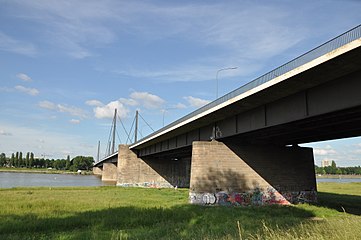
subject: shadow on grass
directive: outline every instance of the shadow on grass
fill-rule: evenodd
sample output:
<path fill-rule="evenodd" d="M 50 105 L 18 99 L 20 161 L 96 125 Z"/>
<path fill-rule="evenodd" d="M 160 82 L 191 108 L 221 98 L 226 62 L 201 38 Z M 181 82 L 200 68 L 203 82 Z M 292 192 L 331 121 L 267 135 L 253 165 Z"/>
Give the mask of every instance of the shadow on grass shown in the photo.
<path fill-rule="evenodd" d="M 339 194 L 322 192 L 318 192 L 318 203 L 317 205 L 325 207 L 334 209 L 340 212 L 344 212 L 345 211 L 347 213 L 361 216 L 361 196 L 343 194 Z"/>
<path fill-rule="evenodd" d="M 17 215 L 7 215 L 0 219 L 0 239 L 39 239 L 45 234 L 49 240 L 53 238 L 72 239 L 120 239 L 200 239 L 204 238 L 213 239 L 217 239 L 227 237 L 227 239 L 234 239 L 239 238 L 239 234 L 237 226 L 237 220 L 242 228 L 242 235 L 256 234 L 262 228 L 263 224 L 271 227 L 276 225 L 281 229 L 286 229 L 296 226 L 314 216 L 313 214 L 305 210 L 291 206 L 276 206 L 235 208 L 219 207 L 206 207 L 191 205 L 180 205 L 172 208 L 146 208 L 126 207 L 112 208 L 96 211 L 92 211 L 77 213 L 72 216 L 58 216 L 47 218 L 43 218 L 33 215 L 15 216 Z"/>

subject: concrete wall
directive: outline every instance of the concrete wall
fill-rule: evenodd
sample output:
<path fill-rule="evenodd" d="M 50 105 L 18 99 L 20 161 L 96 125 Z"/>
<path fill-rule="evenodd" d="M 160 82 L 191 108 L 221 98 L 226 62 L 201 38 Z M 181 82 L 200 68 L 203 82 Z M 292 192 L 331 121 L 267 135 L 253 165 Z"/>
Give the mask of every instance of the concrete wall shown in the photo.
<path fill-rule="evenodd" d="M 212 141 L 210 142 L 193 142 L 190 188 L 190 202 L 197 204 L 244 205 L 287 204 L 301 202 L 316 201 L 316 184 L 313 160 L 312 148 L 264 146 L 266 145 L 258 146 L 254 145 L 248 146 L 238 146 L 234 144 Z"/>
<path fill-rule="evenodd" d="M 93 167 L 93 174 L 96 175 L 102 175 L 102 173 L 103 169 L 99 167 Z"/>
<path fill-rule="evenodd" d="M 136 154 L 132 151 L 131 151 L 127 145 L 119 145 L 118 164 L 118 171 L 117 186 L 132 186 L 155 187 L 189 187 L 190 171 L 190 159 L 179 159 L 176 161 L 146 158 L 146 159 L 138 158 Z"/>
<path fill-rule="evenodd" d="M 103 163 L 102 180 L 103 181 L 117 181 L 117 166 L 115 164 L 111 163 Z"/>

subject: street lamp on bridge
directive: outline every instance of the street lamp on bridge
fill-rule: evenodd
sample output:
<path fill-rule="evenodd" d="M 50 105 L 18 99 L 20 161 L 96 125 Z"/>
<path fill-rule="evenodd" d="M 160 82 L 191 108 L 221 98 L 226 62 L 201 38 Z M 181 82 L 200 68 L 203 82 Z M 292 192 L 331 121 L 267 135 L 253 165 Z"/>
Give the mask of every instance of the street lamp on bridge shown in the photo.
<path fill-rule="evenodd" d="M 174 107 L 170 107 L 172 108 L 168 108 L 162 109 L 163 115 L 163 128 L 165 124 L 164 119 L 165 121 L 165 114 L 167 111 L 168 110 L 178 109 Z"/>
<path fill-rule="evenodd" d="M 239 67 L 230 67 L 226 68 L 223 68 L 218 70 L 216 74 L 216 99 L 218 99 L 218 76 L 219 72 L 227 70 L 234 70 L 238 68 Z"/>

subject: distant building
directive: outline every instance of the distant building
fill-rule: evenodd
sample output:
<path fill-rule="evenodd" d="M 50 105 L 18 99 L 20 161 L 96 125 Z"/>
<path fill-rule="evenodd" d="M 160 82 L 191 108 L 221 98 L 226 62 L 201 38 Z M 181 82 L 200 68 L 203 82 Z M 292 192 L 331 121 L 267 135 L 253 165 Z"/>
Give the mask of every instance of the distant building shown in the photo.
<path fill-rule="evenodd" d="M 321 165 L 321 167 L 326 167 L 331 166 L 331 161 L 327 159 L 323 159 L 325 160 L 322 160 Z"/>

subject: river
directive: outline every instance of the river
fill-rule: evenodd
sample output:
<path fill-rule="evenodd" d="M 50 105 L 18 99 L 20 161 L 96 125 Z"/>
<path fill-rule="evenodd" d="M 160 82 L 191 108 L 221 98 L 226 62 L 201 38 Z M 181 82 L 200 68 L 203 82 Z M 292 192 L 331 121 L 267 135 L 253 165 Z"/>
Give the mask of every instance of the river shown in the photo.
<path fill-rule="evenodd" d="M 26 187 L 54 187 L 87 186 L 98 186 L 115 185 L 113 184 L 104 182 L 98 177 L 94 175 L 84 175 L 62 174 L 49 174 L 27 173 L 1 172 L 0 173 L 0 188 Z M 342 183 L 357 182 L 361 182 L 361 178 L 317 178 L 317 182 L 335 182 Z"/>
<path fill-rule="evenodd" d="M 316 178 L 317 183 L 326 182 L 330 182 L 343 183 L 360 182 L 361 182 L 361 178 L 340 178 L 334 177 L 336 178 Z"/>
<path fill-rule="evenodd" d="M 85 175 L 63 174 L 49 174 L 27 173 L 1 172 L 0 173 L 0 188 L 26 187 L 54 187 L 87 186 L 96 186 L 115 185 L 113 184 L 103 182 L 100 178 L 94 175 Z"/>

